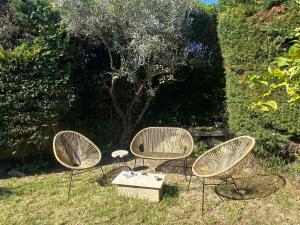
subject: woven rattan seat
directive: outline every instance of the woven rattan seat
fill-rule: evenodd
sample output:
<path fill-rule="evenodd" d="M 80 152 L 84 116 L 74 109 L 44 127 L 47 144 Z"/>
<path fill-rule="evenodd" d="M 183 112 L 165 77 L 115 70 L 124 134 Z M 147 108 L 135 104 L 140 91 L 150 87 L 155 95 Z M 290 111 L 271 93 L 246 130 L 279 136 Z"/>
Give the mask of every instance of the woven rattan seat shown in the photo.
<path fill-rule="evenodd" d="M 161 159 L 165 160 L 180 159 L 184 157 L 185 157 L 185 155 L 181 153 L 173 153 L 157 152 L 142 152 L 144 153 L 139 153 L 140 157 L 147 159 L 157 159 L 157 160 Z"/>
<path fill-rule="evenodd" d="M 217 178 L 222 180 L 227 183 L 230 178 L 238 193 L 239 190 L 232 176 L 234 172 L 239 169 L 239 167 L 249 154 L 252 150 L 255 144 L 255 140 L 251 137 L 247 136 L 241 136 L 223 143 L 211 149 L 200 156 L 194 163 L 192 168 L 193 174 L 202 179 L 202 215 L 204 211 L 204 190 L 205 185 L 214 185 L 216 184 L 206 183 L 205 178 Z M 191 177 L 189 183 L 190 186 L 192 175 Z"/>
<path fill-rule="evenodd" d="M 88 139 L 83 135 L 73 131 L 61 131 L 54 137 L 53 146 L 54 154 L 57 160 L 64 166 L 71 169 L 85 169 L 90 168 L 96 165 L 100 162 L 101 158 L 101 153 L 99 149 Z"/>
<path fill-rule="evenodd" d="M 181 128 L 167 127 L 149 127 L 142 130 L 136 134 L 131 143 L 130 148 L 131 152 L 136 156 L 141 158 L 150 159 L 162 160 L 179 159 L 183 159 L 189 156 L 193 149 L 193 140 L 190 134 L 187 130 Z"/>
<path fill-rule="evenodd" d="M 69 190 L 68 195 L 69 196 L 73 174 L 73 170 L 84 170 L 89 169 L 95 166 L 100 162 L 101 158 L 101 153 L 95 144 L 94 144 L 87 138 L 81 134 L 73 131 L 62 131 L 55 135 L 53 142 L 53 148 L 54 154 L 58 162 L 67 168 L 71 169 L 70 178 Z"/>
<path fill-rule="evenodd" d="M 231 176 L 234 172 L 237 167 L 242 161 L 250 152 L 253 148 L 255 144 L 255 140 L 251 137 L 247 136 L 243 136 L 236 138 L 232 139 L 215 147 L 201 155 L 195 162 L 192 169 L 194 174 L 199 177 L 215 177 L 224 178 Z"/>
<path fill-rule="evenodd" d="M 193 147 L 193 141 L 192 137 L 188 131 L 184 129 L 180 128 L 172 127 L 149 127 L 142 130 L 136 134 L 131 143 L 130 148 L 131 152 L 135 155 L 135 159 L 134 168 L 135 168 L 137 158 L 143 158 L 143 167 L 144 165 L 144 159 L 159 160 L 178 160 L 182 159 L 183 161 L 184 173 L 187 177 L 187 157 L 192 153 Z"/>

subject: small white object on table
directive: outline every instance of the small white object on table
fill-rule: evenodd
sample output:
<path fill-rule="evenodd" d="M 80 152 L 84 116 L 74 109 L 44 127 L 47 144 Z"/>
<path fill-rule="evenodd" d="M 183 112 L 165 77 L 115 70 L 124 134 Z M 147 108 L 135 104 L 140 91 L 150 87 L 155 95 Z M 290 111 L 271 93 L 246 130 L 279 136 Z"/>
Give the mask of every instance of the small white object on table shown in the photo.
<path fill-rule="evenodd" d="M 128 156 L 128 151 L 126 150 L 115 150 L 117 151 L 113 151 L 111 155 L 112 155 L 113 158 L 119 157 L 122 158 Z"/>
<path fill-rule="evenodd" d="M 161 174 L 146 173 L 140 172 L 122 171 L 111 183 L 117 185 L 119 194 L 131 197 L 146 199 L 153 202 L 159 202 L 161 196 L 163 184 L 165 179 L 165 175 Z"/>
<path fill-rule="evenodd" d="M 111 154 L 112 157 L 114 158 L 118 158 L 118 162 L 120 166 L 120 159 L 123 159 L 123 165 L 125 168 L 125 162 L 124 157 L 128 156 L 128 154 L 129 154 L 127 150 L 115 150 L 117 151 L 113 151 Z"/>

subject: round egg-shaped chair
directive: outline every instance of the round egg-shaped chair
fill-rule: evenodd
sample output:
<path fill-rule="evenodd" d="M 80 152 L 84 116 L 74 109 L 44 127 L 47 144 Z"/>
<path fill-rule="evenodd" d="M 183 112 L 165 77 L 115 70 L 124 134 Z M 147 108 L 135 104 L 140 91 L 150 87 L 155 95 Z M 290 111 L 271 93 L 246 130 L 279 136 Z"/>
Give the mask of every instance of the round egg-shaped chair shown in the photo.
<path fill-rule="evenodd" d="M 74 170 L 86 170 L 91 168 L 95 166 L 100 162 L 101 158 L 101 152 L 96 145 L 87 138 L 81 134 L 73 131 L 61 131 L 54 136 L 53 143 L 53 149 L 55 157 L 60 164 L 67 168 L 71 169 L 70 176 L 70 180 L 68 192 L 68 197 L 69 197 L 73 174 Z"/>
<path fill-rule="evenodd" d="M 202 193 L 202 212 L 203 214 L 204 192 L 204 186 L 210 184 L 205 184 L 205 178 L 217 178 L 227 182 L 229 178 L 233 183 L 238 192 L 239 191 L 235 181 L 232 176 L 236 171 L 241 163 L 245 160 L 252 150 L 255 144 L 255 139 L 249 136 L 241 136 L 225 142 L 207 151 L 197 158 L 192 167 L 192 171 L 194 175 L 202 179 L 202 186 L 203 184 Z M 190 179 L 191 182 L 192 175 Z"/>
<path fill-rule="evenodd" d="M 186 176 L 187 161 L 187 157 L 192 153 L 193 147 L 193 138 L 187 130 L 181 128 L 173 127 L 148 127 L 138 132 L 134 137 L 130 145 L 130 149 L 132 153 L 135 157 L 135 168 L 136 162 L 136 158 L 142 158 L 144 163 L 144 159 L 159 160 L 178 160 L 182 159 L 184 162 L 185 174 Z"/>

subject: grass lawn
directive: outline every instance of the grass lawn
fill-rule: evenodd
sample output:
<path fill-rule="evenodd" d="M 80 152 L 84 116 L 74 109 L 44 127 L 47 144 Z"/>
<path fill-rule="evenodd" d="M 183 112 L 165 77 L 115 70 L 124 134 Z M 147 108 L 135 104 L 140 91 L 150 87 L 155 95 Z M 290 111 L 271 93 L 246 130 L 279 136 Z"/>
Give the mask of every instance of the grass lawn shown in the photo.
<path fill-rule="evenodd" d="M 13 178 L 0 180 L 0 224 L 107 224 L 186 224 L 292 224 L 300 224 L 299 214 L 300 210 L 300 190 L 287 180 L 285 185 L 269 195 L 249 200 L 233 200 L 220 202 L 218 196 L 208 189 L 207 193 L 206 214 L 201 216 L 201 184 L 197 179 L 193 179 L 190 191 L 187 190 L 187 185 L 183 175 L 175 174 L 167 174 L 165 190 L 161 202 L 157 203 L 151 203 L 146 201 L 118 196 L 116 189 L 102 178 L 101 171 L 99 169 L 76 176 L 69 201 L 67 199 L 68 173 L 64 172 L 45 174 L 20 178 Z M 105 166 L 104 170 L 109 174 L 111 166 Z"/>

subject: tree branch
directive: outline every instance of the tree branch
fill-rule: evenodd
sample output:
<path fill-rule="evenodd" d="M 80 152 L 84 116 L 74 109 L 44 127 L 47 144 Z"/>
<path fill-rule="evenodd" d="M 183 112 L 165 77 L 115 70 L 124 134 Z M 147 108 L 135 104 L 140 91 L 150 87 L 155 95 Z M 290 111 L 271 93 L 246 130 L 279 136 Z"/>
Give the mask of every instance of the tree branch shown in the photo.
<path fill-rule="evenodd" d="M 163 70 L 153 73 L 148 74 L 148 75 L 144 81 L 142 81 L 142 82 L 130 103 L 129 103 L 127 108 L 127 112 L 129 115 L 132 111 L 134 105 L 137 101 L 141 95 L 147 82 L 152 80 L 155 77 L 161 74 L 166 73 L 168 72 L 166 71 Z"/>
<path fill-rule="evenodd" d="M 143 108 L 136 121 L 134 125 L 134 127 L 138 125 L 141 121 L 143 119 L 144 115 L 148 109 L 152 100 L 153 100 L 154 96 L 149 96 L 146 102 L 146 103 Z"/>
<path fill-rule="evenodd" d="M 141 95 L 145 85 L 144 82 L 143 82 L 138 89 L 133 98 L 128 105 L 127 110 L 128 113 L 131 113 L 134 105 L 137 101 Z"/>
<path fill-rule="evenodd" d="M 114 64 L 112 54 L 111 49 L 107 42 L 105 40 L 101 39 L 102 42 L 105 46 L 108 52 L 110 61 L 110 66 L 111 70 L 115 71 L 113 72 L 118 72 L 118 71 L 114 66 Z"/>
<path fill-rule="evenodd" d="M 122 120 L 123 124 L 126 120 L 126 118 L 124 112 L 123 112 L 118 104 L 115 96 L 114 93 L 115 82 L 116 82 L 118 78 L 119 77 L 116 76 L 112 77 L 111 86 L 112 87 L 107 87 L 108 89 L 109 96 L 111 97 L 113 105 L 118 115 Z"/>
<path fill-rule="evenodd" d="M 147 77 L 146 81 L 150 81 L 151 80 L 155 77 L 162 74 L 168 74 L 169 72 L 170 71 L 162 70 L 161 71 L 150 73 Z"/>
<path fill-rule="evenodd" d="M 190 66 L 189 68 L 189 72 L 186 74 L 185 78 L 181 79 L 178 79 L 174 78 L 174 81 L 177 82 L 185 82 L 189 77 L 194 68 Z"/>

